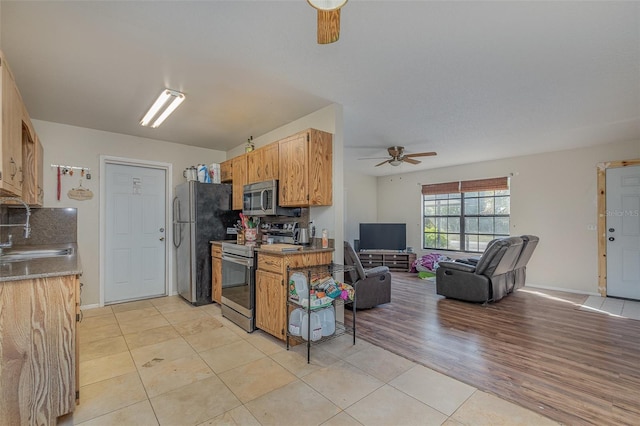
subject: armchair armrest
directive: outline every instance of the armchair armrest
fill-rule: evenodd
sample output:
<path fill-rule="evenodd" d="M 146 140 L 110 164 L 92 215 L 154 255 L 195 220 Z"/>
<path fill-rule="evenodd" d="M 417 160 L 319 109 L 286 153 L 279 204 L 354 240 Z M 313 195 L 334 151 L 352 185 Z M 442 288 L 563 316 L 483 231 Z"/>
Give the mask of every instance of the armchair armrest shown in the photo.
<path fill-rule="evenodd" d="M 460 271 L 463 272 L 474 273 L 476 269 L 476 265 L 470 265 L 465 263 L 455 262 L 448 262 L 444 261 L 446 262 L 440 262 L 439 264 L 439 268 L 443 268 L 447 269 Z"/>
<path fill-rule="evenodd" d="M 373 268 L 365 270 L 365 274 L 366 278 L 383 275 L 389 272 L 389 268 L 386 266 L 378 266 Z"/>

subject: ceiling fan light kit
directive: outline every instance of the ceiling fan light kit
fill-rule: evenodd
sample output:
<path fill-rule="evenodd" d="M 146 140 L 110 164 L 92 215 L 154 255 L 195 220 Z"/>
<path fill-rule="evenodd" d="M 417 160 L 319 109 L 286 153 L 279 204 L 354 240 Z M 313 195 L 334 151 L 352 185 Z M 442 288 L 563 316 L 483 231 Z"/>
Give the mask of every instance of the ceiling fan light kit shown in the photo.
<path fill-rule="evenodd" d="M 313 7 L 318 10 L 329 11 L 337 10 L 344 6 L 347 2 L 347 0 L 307 0 L 309 4 Z"/>
<path fill-rule="evenodd" d="M 307 0 L 309 4 L 317 10 L 317 44 L 328 44 L 336 42 L 339 38 L 340 30 L 340 8 L 344 6 L 347 2 L 347 0 Z"/>

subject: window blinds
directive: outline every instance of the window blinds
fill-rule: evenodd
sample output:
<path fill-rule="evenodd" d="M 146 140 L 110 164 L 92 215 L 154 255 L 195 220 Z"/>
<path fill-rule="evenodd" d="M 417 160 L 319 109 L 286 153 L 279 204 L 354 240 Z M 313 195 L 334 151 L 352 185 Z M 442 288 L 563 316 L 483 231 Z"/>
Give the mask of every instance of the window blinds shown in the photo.
<path fill-rule="evenodd" d="M 490 191 L 505 190 L 509 189 L 509 182 L 508 177 L 501 177 L 495 178 L 453 182 L 443 183 L 422 185 L 422 195 L 431 195 L 451 193 L 468 192 Z"/>

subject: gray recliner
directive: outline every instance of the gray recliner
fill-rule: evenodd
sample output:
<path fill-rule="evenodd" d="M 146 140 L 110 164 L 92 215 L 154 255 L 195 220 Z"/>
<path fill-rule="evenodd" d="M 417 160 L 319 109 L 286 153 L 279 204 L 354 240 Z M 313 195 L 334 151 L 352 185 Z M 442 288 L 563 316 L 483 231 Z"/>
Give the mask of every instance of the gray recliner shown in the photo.
<path fill-rule="evenodd" d="M 346 266 L 355 266 L 354 270 L 350 271 L 345 274 L 345 280 L 351 283 L 354 287 L 356 291 L 356 308 L 361 309 L 371 308 L 391 301 L 391 274 L 387 266 L 380 266 L 365 270 L 359 258 L 350 244 L 344 241 L 344 261 Z"/>
<path fill-rule="evenodd" d="M 514 270 L 523 248 L 523 239 L 519 237 L 509 237 L 491 241 L 476 265 L 458 262 L 440 262 L 436 274 L 436 288 L 437 294 L 466 301 L 482 303 L 492 301 L 497 301 L 515 289 L 515 274 Z"/>
<path fill-rule="evenodd" d="M 514 281 L 514 285 L 511 291 L 524 287 L 526 280 L 526 266 L 532 255 L 539 241 L 538 236 L 528 235 L 522 235 L 523 243 L 523 247 L 519 257 L 514 268 L 514 272 L 515 276 Z"/>

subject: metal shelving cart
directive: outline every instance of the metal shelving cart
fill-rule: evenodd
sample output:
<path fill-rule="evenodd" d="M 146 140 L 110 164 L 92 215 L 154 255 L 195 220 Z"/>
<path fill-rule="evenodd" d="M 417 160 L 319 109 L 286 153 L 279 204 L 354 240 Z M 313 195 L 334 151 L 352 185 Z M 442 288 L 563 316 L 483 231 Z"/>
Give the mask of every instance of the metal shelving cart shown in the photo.
<path fill-rule="evenodd" d="M 307 345 L 307 360 L 309 364 L 311 346 L 333 339 L 346 333 L 352 335 L 354 346 L 356 341 L 356 309 L 357 289 L 353 284 L 353 301 L 345 301 L 338 297 L 324 303 L 316 300 L 317 305 L 312 306 L 313 302 L 309 303 L 312 299 L 312 290 L 314 290 L 314 283 L 318 284 L 326 281 L 328 277 L 335 279 L 335 274 L 355 270 L 353 266 L 340 265 L 332 262 L 330 264 L 295 268 L 287 268 L 287 319 L 286 346 L 288 351 L 292 340 Z M 331 306 L 334 308 L 335 331 L 331 335 L 323 336 L 317 340 L 312 339 L 312 328 L 311 313 L 316 312 Z M 291 332 L 290 322 L 292 311 L 299 308 L 306 312 L 308 320 L 301 323 L 301 328 L 307 326 L 307 339 L 303 338 L 302 333 L 298 334 Z M 296 274 L 301 274 L 306 278 L 307 290 L 306 297 L 307 303 L 300 299 L 300 294 L 297 301 L 292 295 L 291 288 L 295 281 L 291 279 Z M 335 314 L 337 306 L 343 305 L 345 309 L 350 302 L 352 313 L 352 323 L 348 325 L 343 317 L 340 321 Z"/>

